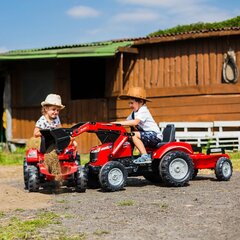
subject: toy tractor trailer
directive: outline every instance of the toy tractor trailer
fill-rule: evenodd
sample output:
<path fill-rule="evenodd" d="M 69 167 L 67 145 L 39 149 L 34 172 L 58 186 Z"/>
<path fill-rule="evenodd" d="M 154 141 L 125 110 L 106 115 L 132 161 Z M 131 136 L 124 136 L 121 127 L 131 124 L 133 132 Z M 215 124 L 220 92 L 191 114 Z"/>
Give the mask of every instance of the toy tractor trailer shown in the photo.
<path fill-rule="evenodd" d="M 90 160 L 82 170 L 82 176 L 87 176 L 88 186 L 93 187 L 99 186 L 105 191 L 117 191 L 123 188 L 126 184 L 127 176 L 143 176 L 148 180 L 155 183 L 163 182 L 166 186 L 180 187 L 186 185 L 197 173 L 198 169 L 214 169 L 218 180 L 229 180 L 232 174 L 232 165 L 228 155 L 224 153 L 214 153 L 204 154 L 200 152 L 195 153 L 192 146 L 185 142 L 175 142 L 175 129 L 174 125 L 168 125 L 163 132 L 163 141 L 158 143 L 155 148 L 147 148 L 147 152 L 152 156 L 152 163 L 144 164 L 136 164 L 132 161 L 140 156 L 133 154 L 134 147 L 131 141 L 132 133 L 128 133 L 124 127 L 118 124 L 105 123 L 99 122 L 87 122 L 77 124 L 71 128 L 60 128 L 41 132 L 45 138 L 45 148 L 55 145 L 56 151 L 60 154 L 68 145 L 72 137 L 74 138 L 85 132 L 96 134 L 101 142 L 101 144 L 93 147 L 90 151 Z"/>

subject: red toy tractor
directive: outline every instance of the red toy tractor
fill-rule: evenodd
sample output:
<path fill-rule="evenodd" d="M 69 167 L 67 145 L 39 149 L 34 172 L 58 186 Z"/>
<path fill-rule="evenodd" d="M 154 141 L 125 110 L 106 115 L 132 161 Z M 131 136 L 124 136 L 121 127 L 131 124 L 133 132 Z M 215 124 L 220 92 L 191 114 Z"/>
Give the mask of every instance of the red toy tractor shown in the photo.
<path fill-rule="evenodd" d="M 23 165 L 23 169 L 25 189 L 27 189 L 31 192 L 37 192 L 41 186 L 48 182 L 54 182 L 56 177 L 53 173 L 49 172 L 47 168 L 44 163 L 44 153 L 46 152 L 45 148 L 40 150 L 36 148 L 32 148 L 27 150 Z M 61 172 L 58 176 L 63 182 L 66 181 L 68 186 L 74 186 L 77 192 L 85 192 L 87 187 L 86 182 L 81 181 L 87 177 L 82 176 L 83 173 L 82 168 L 83 168 L 80 164 L 80 157 L 77 152 L 76 147 L 72 145 L 68 145 L 62 152 L 58 154 L 58 156 Z M 50 132 L 47 130 L 40 130 L 44 133 L 45 137 Z M 47 147 L 46 149 L 50 146 L 44 143 L 44 148 Z M 48 144 L 52 144 L 50 141 Z"/>
<path fill-rule="evenodd" d="M 133 154 L 134 147 L 131 141 L 132 133 L 128 133 L 124 127 L 118 124 L 95 122 L 87 122 L 85 123 L 79 123 L 71 128 L 60 128 L 46 131 L 42 133 L 45 138 L 46 147 L 54 143 L 57 151 L 62 154 L 70 141 L 71 137 L 76 137 L 84 132 L 95 133 L 101 142 L 101 145 L 92 147 L 90 151 L 90 161 L 84 167 L 79 168 L 82 185 L 79 185 L 80 188 L 87 183 L 89 187 L 96 187 L 100 186 L 104 191 L 117 191 L 123 188 L 126 184 L 127 176 L 143 176 L 148 180 L 155 183 L 162 182 L 169 186 L 180 187 L 186 185 L 197 173 L 198 169 L 214 169 L 217 179 L 225 181 L 230 179 L 232 172 L 232 165 L 228 155 L 218 149 L 213 149 L 204 155 L 199 148 L 197 154 L 189 143 L 175 141 L 175 129 L 174 125 L 167 125 L 163 132 L 163 141 L 158 144 L 154 149 L 146 149 L 152 158 L 152 163 L 144 164 L 136 164 L 132 161 L 138 157 Z"/>

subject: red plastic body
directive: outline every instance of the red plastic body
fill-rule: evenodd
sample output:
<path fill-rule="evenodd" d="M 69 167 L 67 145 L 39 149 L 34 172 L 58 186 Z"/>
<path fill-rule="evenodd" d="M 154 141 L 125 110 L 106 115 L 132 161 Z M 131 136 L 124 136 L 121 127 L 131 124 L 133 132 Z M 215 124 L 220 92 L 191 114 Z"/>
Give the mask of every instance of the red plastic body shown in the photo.
<path fill-rule="evenodd" d="M 76 158 L 77 151 L 75 146 L 69 145 L 62 153 L 58 155 L 58 157 L 61 169 L 61 173 L 60 175 L 61 179 L 65 180 L 66 179 L 72 174 L 76 172 L 78 167 L 75 161 L 71 161 L 71 160 Z M 47 181 L 51 181 L 55 179 L 55 175 L 49 173 L 47 169 L 44 164 L 44 154 L 39 152 L 37 148 L 33 148 L 26 151 L 26 160 L 27 164 L 31 165 L 35 165 L 38 166 L 40 174 L 42 174 L 45 176 L 45 180 Z"/>
<path fill-rule="evenodd" d="M 84 132 L 98 132 L 99 130 L 108 131 L 118 131 L 120 135 L 114 143 L 105 143 L 101 145 L 92 148 L 90 152 L 98 152 L 96 161 L 93 161 L 89 164 L 92 166 L 103 166 L 107 162 L 113 159 L 130 158 L 132 157 L 132 146 L 129 141 L 129 137 L 124 127 L 118 125 L 106 123 L 86 123 L 73 132 L 73 136 L 75 137 Z M 157 149 L 147 149 L 148 153 L 152 153 L 152 158 L 160 160 L 164 155 L 171 151 L 180 151 L 184 152 L 190 156 L 194 164 L 194 169 L 214 169 L 216 165 L 217 161 L 220 157 L 225 157 L 229 158 L 229 155 L 225 154 L 211 154 L 195 153 L 192 148 L 191 144 L 184 142 L 171 142 L 162 146 Z"/>
<path fill-rule="evenodd" d="M 190 154 L 190 156 L 194 164 L 194 169 L 215 169 L 218 159 L 222 157 L 226 157 L 226 158 L 230 159 L 228 154 L 211 154 L 209 155 L 201 153 L 196 153 L 198 154 Z"/>
<path fill-rule="evenodd" d="M 115 124 L 107 123 L 96 122 L 96 123 L 87 122 L 72 130 L 71 137 L 76 137 L 81 134 L 85 132 L 100 134 L 101 132 L 105 136 L 112 135 L 116 136 L 115 141 L 104 143 L 98 146 L 93 147 L 90 151 L 91 157 L 91 162 L 88 164 L 94 167 L 100 167 L 109 161 L 114 160 L 127 158 L 131 159 L 133 150 L 132 145 L 128 139 L 131 138 L 131 134 L 127 133 L 126 129 L 123 126 Z M 214 169 L 216 165 L 217 160 L 221 157 L 225 157 L 229 158 L 228 154 L 209 154 L 195 153 L 192 148 L 190 144 L 183 142 L 171 142 L 165 144 L 158 148 L 152 149 L 147 149 L 148 153 L 152 154 L 152 159 L 161 160 L 161 158 L 169 152 L 174 151 L 180 151 L 184 152 L 190 156 L 194 164 L 194 169 Z M 58 155 L 62 171 L 62 178 L 65 179 L 71 174 L 77 171 L 77 164 L 73 161 L 69 161 L 70 159 L 74 159 L 76 155 L 76 148 L 73 146 L 68 146 L 59 156 Z M 29 149 L 26 154 L 26 160 L 28 164 L 37 164 L 39 168 L 41 173 L 45 175 L 47 180 L 52 180 L 55 176 L 48 172 L 44 165 L 44 155 L 40 153 L 37 149 Z"/>

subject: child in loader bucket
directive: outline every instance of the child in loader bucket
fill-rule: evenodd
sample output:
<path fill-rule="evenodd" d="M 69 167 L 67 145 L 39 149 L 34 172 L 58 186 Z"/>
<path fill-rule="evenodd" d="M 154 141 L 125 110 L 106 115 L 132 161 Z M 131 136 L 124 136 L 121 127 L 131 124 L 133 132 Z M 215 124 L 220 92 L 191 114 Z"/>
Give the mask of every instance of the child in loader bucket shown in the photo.
<path fill-rule="evenodd" d="M 133 87 L 128 90 L 127 95 L 121 95 L 120 98 L 129 100 L 129 106 L 132 110 L 132 112 L 127 118 L 127 120 L 123 121 L 113 122 L 120 124 L 124 126 L 130 126 L 135 129 L 131 131 L 135 132 L 133 137 L 132 135 L 132 141 L 139 151 L 141 156 L 133 161 L 137 164 L 147 163 L 151 163 L 151 157 L 148 155 L 145 147 L 154 147 L 161 141 L 163 137 L 161 132 L 157 124 L 154 120 L 145 103 L 151 101 L 146 98 L 146 93 L 145 89 L 138 87 Z"/>

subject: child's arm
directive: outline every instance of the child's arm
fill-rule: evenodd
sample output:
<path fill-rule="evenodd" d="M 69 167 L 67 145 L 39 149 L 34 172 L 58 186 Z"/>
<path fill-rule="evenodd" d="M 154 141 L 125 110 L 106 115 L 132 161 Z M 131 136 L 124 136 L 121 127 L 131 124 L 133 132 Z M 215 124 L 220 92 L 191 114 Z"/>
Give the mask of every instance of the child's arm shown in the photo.
<path fill-rule="evenodd" d="M 120 124 L 124 126 L 135 126 L 139 124 L 140 122 L 140 120 L 139 119 L 136 119 L 132 120 L 127 120 L 121 121 L 111 122 L 115 124 Z"/>
<path fill-rule="evenodd" d="M 33 133 L 34 137 L 40 137 L 41 136 L 40 129 L 41 128 L 35 127 L 34 131 L 34 135 Z"/>

